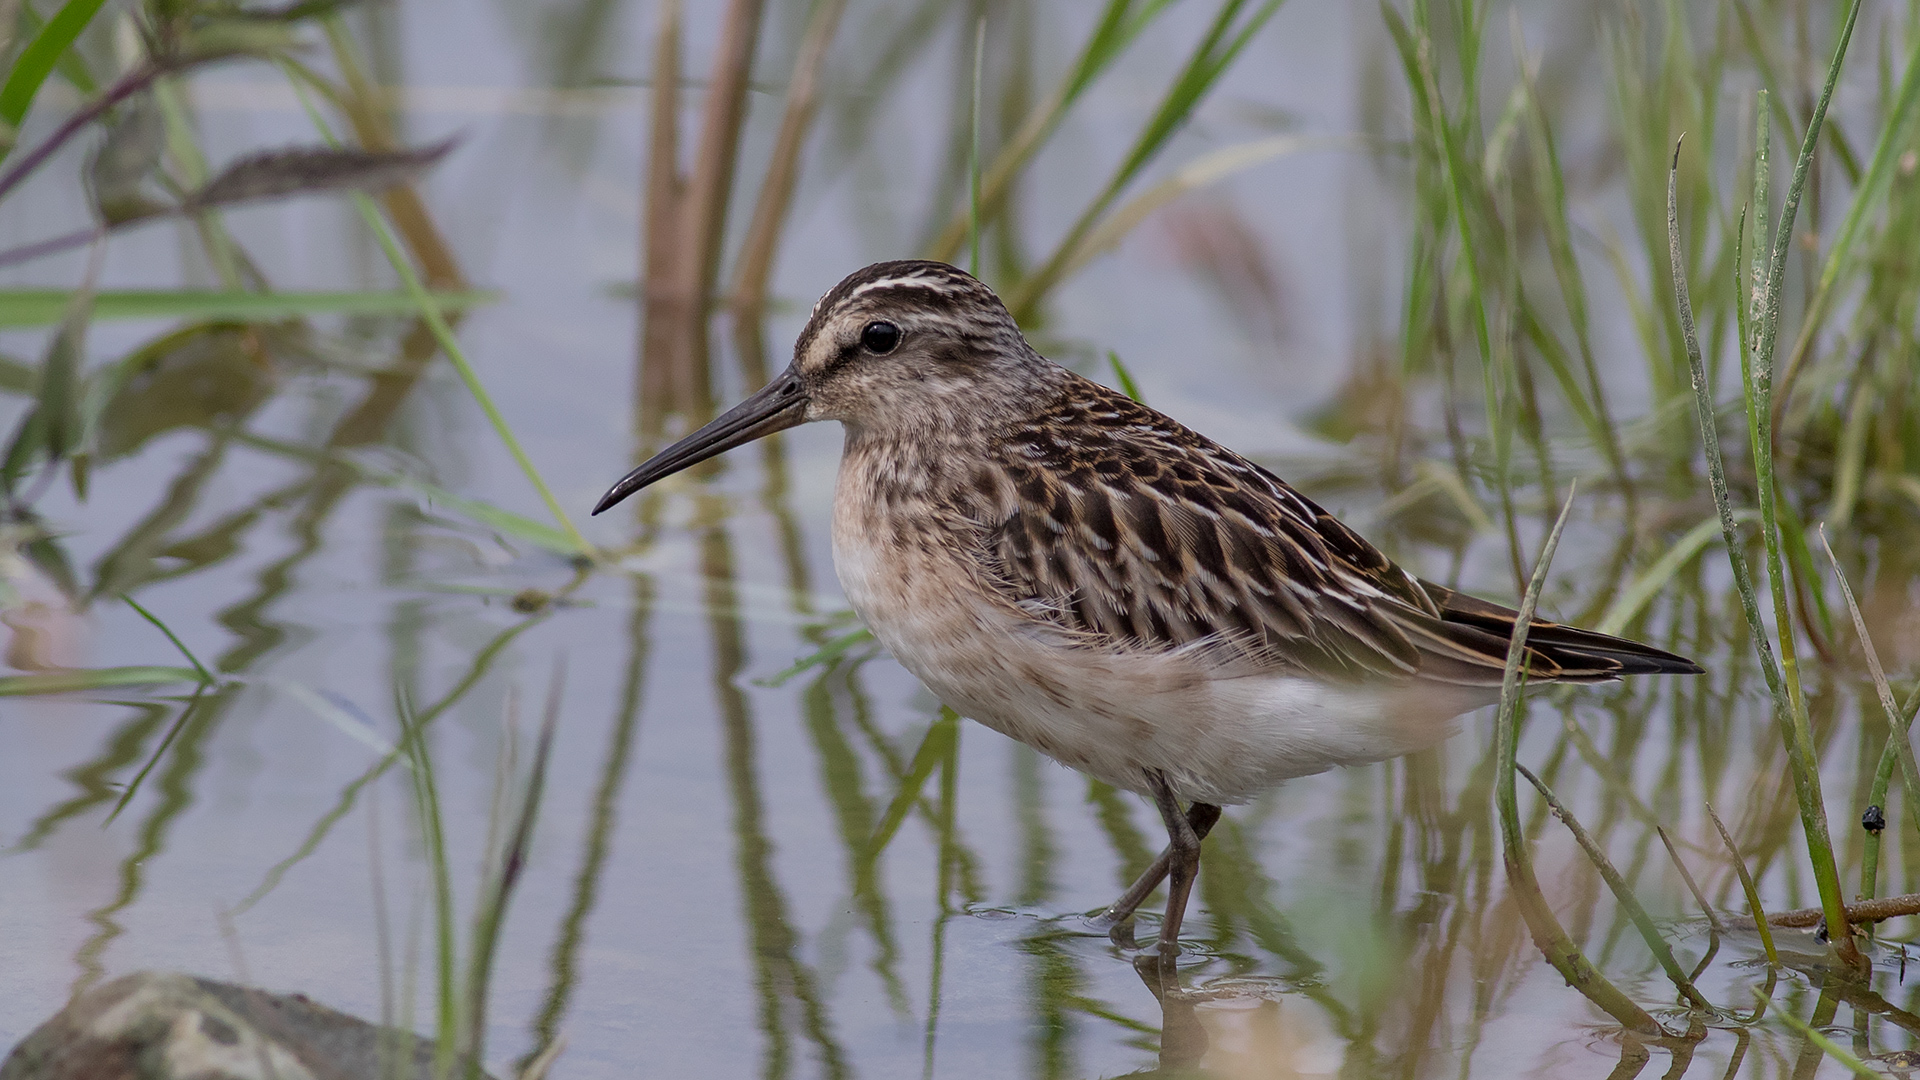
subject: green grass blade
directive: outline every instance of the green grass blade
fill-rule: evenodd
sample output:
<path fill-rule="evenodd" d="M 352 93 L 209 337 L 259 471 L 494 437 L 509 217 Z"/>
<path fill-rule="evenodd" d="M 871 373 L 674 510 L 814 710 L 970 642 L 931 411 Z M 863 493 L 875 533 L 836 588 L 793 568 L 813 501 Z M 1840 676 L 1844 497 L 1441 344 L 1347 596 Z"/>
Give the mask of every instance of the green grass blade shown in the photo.
<path fill-rule="evenodd" d="M 864 626 L 831 639 L 813 653 L 798 659 L 787 668 L 772 676 L 754 680 L 755 685 L 771 688 L 777 688 L 796 676 L 808 670 L 833 663 L 852 649 L 860 645 L 874 640 L 872 632 Z"/>
<path fill-rule="evenodd" d="M 257 886 L 230 909 L 229 914 L 238 917 L 276 889 L 289 871 L 312 855 L 327 837 L 334 826 L 354 809 L 360 793 L 403 758 L 405 747 L 396 747 L 394 751 L 366 770 L 342 788 L 334 805 L 316 821 L 297 849 L 268 869 Z M 441 698 L 415 718 L 415 727 L 424 728 L 455 705 L 489 674 L 493 663 L 518 636 L 547 619 L 546 614 L 534 614 L 500 631 L 477 653 L 461 677 Z"/>
<path fill-rule="evenodd" d="M 950 709 L 943 706 L 939 717 L 924 735 L 898 791 L 888 806 L 861 856 L 864 862 L 871 864 L 887 846 L 918 800 L 928 778 L 951 751 L 958 738 L 959 717 Z"/>
<path fill-rule="evenodd" d="M 357 191 L 353 196 L 356 207 L 419 310 L 419 314 L 508 451 L 568 537 L 577 553 L 591 558 L 597 551 L 581 534 L 529 458 L 472 367 L 458 341 L 387 222 L 371 197 Z M 306 94 L 304 83 L 292 77 L 290 81 L 317 130 L 330 144 L 338 145 L 338 139 Z"/>
<path fill-rule="evenodd" d="M 1746 398 L 1764 539 L 1767 551 L 1769 584 L 1778 630 L 1782 672 L 1794 707 L 1793 719 L 1797 735 L 1810 749 L 1793 632 L 1780 551 L 1773 462 L 1772 401 L 1773 355 L 1777 341 L 1787 260 L 1800 201 L 1823 123 L 1860 8 L 1860 0 L 1852 1 L 1815 110 L 1802 143 L 1774 239 L 1765 282 L 1765 293 Z"/>
<path fill-rule="evenodd" d="M 1787 260 L 1798 210 L 1822 127 L 1859 12 L 1861 0 L 1852 0 L 1819 99 L 1804 136 L 1775 234 L 1765 282 L 1764 301 L 1746 400 L 1770 590 L 1779 637 L 1781 673 L 1788 698 L 1795 779 L 1815 877 L 1831 932 L 1844 958 L 1858 959 L 1849 931 L 1841 887 L 1829 837 L 1815 753 L 1800 680 L 1785 571 L 1781 560 L 1773 459 L 1772 400 L 1773 356 L 1777 341 Z M 1675 222 L 1670 184 L 1670 232 Z"/>
<path fill-rule="evenodd" d="M 423 481 L 397 474 L 378 473 L 371 470 L 362 470 L 371 478 L 414 490 L 434 502 L 443 504 L 485 526 L 560 555 L 577 557 L 582 551 L 574 536 L 553 527 L 483 501 L 458 495 Z"/>
<path fill-rule="evenodd" d="M 1656 831 L 1673 865 L 1704 915 L 1715 934 L 1724 930 L 1724 925 L 1682 858 L 1667 829 L 1663 826 L 1656 826 Z"/>
<path fill-rule="evenodd" d="M 102 823 L 102 828 L 110 825 L 133 799 L 149 774 L 163 757 L 194 714 L 204 692 L 211 683 L 203 681 L 198 684 L 176 720 L 148 760 L 128 784 L 113 808 Z"/>
<path fill-rule="evenodd" d="M 1120 388 L 1133 401 L 1145 403 L 1136 381 L 1115 350 L 1109 349 L 1108 358 Z"/>
<path fill-rule="evenodd" d="M 1155 112 L 1145 125 L 1103 189 L 1075 221 L 1047 261 L 1014 291 L 1008 306 L 1018 320 L 1028 321 L 1046 295 L 1065 277 L 1074 256 L 1120 194 L 1163 149 L 1174 134 L 1181 129 L 1259 29 L 1268 22 L 1284 0 L 1265 0 L 1248 16 L 1240 18 L 1247 0 L 1223 0 L 1216 17 L 1164 94 Z"/>
<path fill-rule="evenodd" d="M 11 128 L 17 128 L 24 118 L 34 98 L 62 55 L 67 51 L 103 5 L 104 0 L 68 0 L 40 29 L 39 33 L 21 51 L 0 91 L 0 120 Z"/>
<path fill-rule="evenodd" d="M 1815 1046 L 1856 1075 L 1874 1080 L 1884 1080 L 1890 1074 L 1872 1068 L 1809 1024 L 1774 1004 L 1771 1012 Z M 1755 987 L 1754 992 L 1761 1011 L 1765 1012 L 1770 1003 L 1763 992 Z"/>
<path fill-rule="evenodd" d="M 1665 587 L 1675 574 L 1698 554 L 1715 537 L 1721 535 L 1721 524 L 1717 516 L 1701 522 L 1674 543 L 1618 596 L 1602 618 L 1594 627 L 1597 632 L 1614 635 L 1621 634 L 1646 605 Z M 1744 509 L 1732 515 L 1737 522 L 1750 522 L 1757 519 L 1757 513 Z"/>
<path fill-rule="evenodd" d="M 1300 135 L 1280 135 L 1232 146 L 1203 154 L 1111 211 L 1077 241 L 1061 263 L 1059 279 L 1070 277 L 1093 258 L 1113 248 L 1152 213 L 1185 193 L 1210 185 L 1243 170 L 1284 155 L 1305 150 L 1351 146 L 1349 139 Z"/>
<path fill-rule="evenodd" d="M 1818 284 L 1780 378 L 1776 408 L 1776 418 L 1790 396 L 1794 382 L 1809 353 L 1813 336 L 1827 313 L 1838 280 L 1869 210 L 1887 189 L 1896 163 L 1912 143 L 1903 138 L 1920 103 L 1920 33 L 1914 33 L 1893 108 L 1884 124 L 1869 165 L 1823 265 Z"/>
<path fill-rule="evenodd" d="M 1169 5 L 1172 0 L 1148 0 L 1136 11 L 1131 0 L 1109 0 L 1071 69 L 1054 91 L 1030 110 L 1025 120 L 994 157 L 982 175 L 979 203 L 983 219 L 991 219 L 1005 202 L 1022 170 L 1055 130 L 1067 111 L 1081 98 L 1086 90 Z M 964 208 L 956 212 L 927 250 L 926 257 L 949 262 L 960 252 L 968 237 L 968 215 Z"/>
<path fill-rule="evenodd" d="M 535 467 L 483 385 L 445 319 L 434 305 L 424 285 L 371 198 L 363 194 L 355 194 L 354 199 L 363 217 L 417 305 L 422 318 L 506 448 L 568 537 L 575 553 L 592 556 L 596 550 L 578 530 Z"/>
<path fill-rule="evenodd" d="M 1536 946 L 1577 991 L 1629 1029 L 1646 1034 L 1659 1034 L 1660 1028 L 1650 1015 L 1612 984 L 1582 953 L 1560 924 L 1540 888 L 1518 813 L 1515 779 L 1517 771 L 1516 751 L 1521 721 L 1527 632 L 1552 558 L 1573 503 L 1571 493 L 1548 537 L 1522 600 L 1508 654 L 1496 724 L 1496 766 L 1494 794 L 1506 869 L 1512 894 Z"/>
<path fill-rule="evenodd" d="M 130 595 L 122 594 L 120 598 L 145 619 L 161 631 L 189 662 L 204 682 L 213 683 L 217 680 L 174 632 L 160 619 L 144 607 L 132 599 Z"/>
<path fill-rule="evenodd" d="M 1752 215 L 1750 270 L 1747 277 L 1748 293 L 1743 306 L 1747 335 L 1743 335 L 1743 377 L 1752 380 L 1751 356 L 1759 351 L 1759 328 L 1763 315 L 1768 274 L 1767 254 L 1771 239 L 1769 228 L 1771 167 L 1770 162 L 1771 133 L 1767 91 L 1763 87 L 1756 95 L 1756 127 L 1754 157 L 1752 168 L 1752 192 L 1749 208 Z"/>
<path fill-rule="evenodd" d="M 455 981 L 454 902 L 442 811 L 430 752 L 424 741 L 424 719 L 413 715 L 403 693 L 396 688 L 396 708 L 402 731 L 401 751 L 412 765 L 409 774 L 422 847 L 432 886 L 437 979 L 436 998 L 435 1076 L 448 1077 L 454 1059 L 459 1020 Z"/>
<path fill-rule="evenodd" d="M 1567 808 L 1557 798 L 1549 787 L 1527 768 L 1516 763 L 1515 770 L 1533 785 L 1556 818 L 1566 825 L 1578 845 L 1587 856 L 1681 995 L 1698 1009 L 1711 1009 L 1711 1005 L 1697 989 L 1677 961 L 1658 928 L 1623 877 L 1600 846 Z"/>
<path fill-rule="evenodd" d="M 69 669 L 21 675 L 0 676 L 0 696 L 24 696 L 63 693 L 106 688 L 202 681 L 200 672 L 193 669 L 169 666 L 143 665 L 85 669 Z"/>
<path fill-rule="evenodd" d="M 1705 810 L 1727 849 L 1735 869 L 1748 905 L 1749 914 L 1757 929 L 1769 965 L 1777 967 L 1780 962 L 1770 925 L 1761 902 L 1756 885 L 1732 836 L 1711 805 L 1707 803 Z"/>
<path fill-rule="evenodd" d="M 1741 604 L 1772 699 L 1775 716 L 1788 755 L 1805 836 L 1824 909 L 1841 942 L 1849 941 L 1841 891 L 1822 799 L 1819 774 L 1810 739 L 1778 663 L 1758 603 L 1754 585 L 1737 532 L 1718 435 L 1718 423 L 1692 315 L 1680 239 L 1677 204 L 1677 169 L 1680 145 L 1676 144 L 1668 176 L 1667 213 L 1672 280 L 1700 430 L 1707 460 L 1710 485 Z M 1782 596 L 1781 618 L 1787 618 Z"/>
<path fill-rule="evenodd" d="M 560 715 L 561 694 L 564 687 L 564 664 L 556 660 L 545 712 L 532 763 L 503 846 L 498 849 L 497 868 L 477 904 L 469 948 L 464 1033 L 459 1049 L 467 1064 L 466 1076 L 471 1080 L 481 1077 L 480 1064 L 484 1058 L 488 1000 L 497 949 L 510 902 L 530 856 L 534 830 L 546 787 L 551 750 Z"/>
<path fill-rule="evenodd" d="M 1920 792 L 1920 768 L 1911 745 L 1908 728 L 1910 714 L 1896 705 L 1889 683 L 1866 623 L 1844 571 L 1827 538 L 1825 530 L 1822 526 L 1818 531 L 1820 542 L 1830 561 L 1861 645 L 1872 683 L 1889 725 L 1889 743 L 1893 748 L 1902 771 L 1902 782 L 1908 794 L 1907 800 L 1916 833 L 1920 835 L 1920 811 L 1915 810 Z"/>
<path fill-rule="evenodd" d="M 319 315 L 405 315 L 418 310 L 419 300 L 408 292 L 390 291 L 290 292 L 269 293 L 186 289 L 180 290 L 104 290 L 94 294 L 92 320 L 182 319 L 260 322 Z M 0 289 L 0 330 L 47 325 L 59 322 L 75 291 L 54 289 Z M 481 291 L 429 291 L 427 300 L 437 311 L 457 310 L 498 301 L 500 294 Z"/>

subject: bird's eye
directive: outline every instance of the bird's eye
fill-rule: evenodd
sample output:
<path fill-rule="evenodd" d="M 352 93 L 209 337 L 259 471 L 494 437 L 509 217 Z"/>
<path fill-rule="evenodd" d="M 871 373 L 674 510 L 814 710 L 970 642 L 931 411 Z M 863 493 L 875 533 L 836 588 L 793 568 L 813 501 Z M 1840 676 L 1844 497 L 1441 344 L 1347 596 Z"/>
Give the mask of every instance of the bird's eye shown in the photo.
<path fill-rule="evenodd" d="M 861 344 L 867 350 L 875 354 L 885 354 L 890 352 L 898 345 L 903 333 L 896 324 L 885 321 L 874 321 L 864 327 L 861 336 Z"/>

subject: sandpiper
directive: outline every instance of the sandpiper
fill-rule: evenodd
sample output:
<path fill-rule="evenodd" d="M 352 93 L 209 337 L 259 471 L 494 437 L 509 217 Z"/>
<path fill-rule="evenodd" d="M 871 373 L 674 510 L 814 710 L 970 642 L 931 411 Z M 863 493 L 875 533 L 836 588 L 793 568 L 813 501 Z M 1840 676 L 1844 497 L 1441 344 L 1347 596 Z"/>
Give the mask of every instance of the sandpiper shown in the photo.
<path fill-rule="evenodd" d="M 629 473 L 598 502 L 596 514 L 656 481 L 741 444 L 808 421 L 840 420 L 846 433 L 833 510 L 833 559 L 847 599 L 893 656 L 955 710 L 1078 770 L 1153 800 L 1171 837 L 1167 850 L 1104 915 L 1118 940 L 1130 941 L 1132 913 L 1167 877 L 1171 879 L 1157 955 L 1171 962 L 1204 839 L 1222 811 L 1286 779 L 1393 757 L 1440 742 L 1461 714 L 1497 700 L 1517 612 L 1416 578 L 1272 473 L 1162 414 L 1039 356 L 989 287 L 944 262 L 900 261 L 876 263 L 845 278 L 816 304 L 787 369 L 763 389 Z M 1689 659 L 1621 638 L 1536 620 L 1526 639 L 1529 682 L 1594 683 L 1629 674 L 1701 672 Z"/>

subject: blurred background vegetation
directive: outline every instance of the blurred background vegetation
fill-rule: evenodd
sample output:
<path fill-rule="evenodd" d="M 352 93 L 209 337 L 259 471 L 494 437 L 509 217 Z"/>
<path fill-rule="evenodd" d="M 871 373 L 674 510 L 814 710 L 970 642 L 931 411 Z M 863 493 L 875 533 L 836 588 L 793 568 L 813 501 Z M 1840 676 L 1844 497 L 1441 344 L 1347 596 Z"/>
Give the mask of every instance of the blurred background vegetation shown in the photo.
<path fill-rule="evenodd" d="M 1888 0 L 1348 5 L 1280 0 L 547 0 L 535 4 L 0 0 L 0 620 L 5 626 L 0 886 L 21 974 L 0 1010 L 3 1043 L 107 973 L 157 965 L 248 977 L 424 1031 L 501 1074 L 922 1075 L 1825 1075 L 1898 1073 L 1920 1029 L 1902 938 L 1920 907 L 1920 781 L 1905 734 L 1920 698 L 1920 404 L 1914 398 L 1920 270 L 1920 6 Z M 579 521 L 607 481 L 775 371 L 812 298 L 867 260 L 919 255 L 978 267 L 1044 351 L 1264 460 L 1424 576 L 1699 657 L 1709 675 L 1513 700 L 1435 752 L 1295 783 L 1229 816 L 1208 846 L 1182 993 L 1156 996 L 1084 918 L 1151 858 L 1151 812 L 944 712 L 871 645 L 835 593 L 825 551 L 833 434 L 798 432 L 648 493 L 622 521 Z"/>

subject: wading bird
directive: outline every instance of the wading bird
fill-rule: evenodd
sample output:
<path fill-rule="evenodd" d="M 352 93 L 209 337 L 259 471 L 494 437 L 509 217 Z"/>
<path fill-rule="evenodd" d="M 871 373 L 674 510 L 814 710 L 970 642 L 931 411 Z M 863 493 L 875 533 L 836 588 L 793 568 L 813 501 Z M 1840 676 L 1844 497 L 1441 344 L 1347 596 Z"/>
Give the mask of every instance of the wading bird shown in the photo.
<path fill-rule="evenodd" d="M 987 285 L 943 262 L 876 263 L 845 278 L 816 304 L 787 369 L 765 388 L 632 471 L 601 498 L 596 515 L 650 484 L 741 444 L 808 421 L 840 420 L 846 433 L 833 510 L 833 559 L 847 599 L 891 654 L 952 708 L 1063 763 L 1155 802 L 1171 839 L 1166 851 L 1104 915 L 1117 940 L 1130 941 L 1133 912 L 1166 879 L 1171 879 L 1157 955 L 1170 964 L 1205 836 L 1227 804 L 1241 803 L 1286 779 L 1393 757 L 1440 742 L 1460 714 L 1497 701 L 1517 612 L 1416 578 L 1272 473 L 1160 413 L 1040 357 Z M 1528 682 L 1598 683 L 1628 674 L 1699 673 L 1693 661 L 1633 641 L 1537 620 L 1528 629 L 1525 658 Z"/>

